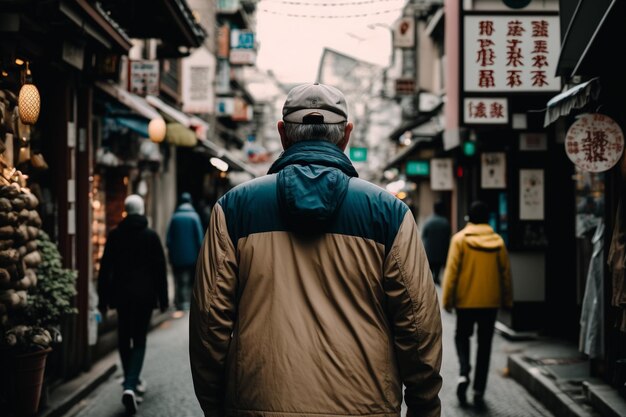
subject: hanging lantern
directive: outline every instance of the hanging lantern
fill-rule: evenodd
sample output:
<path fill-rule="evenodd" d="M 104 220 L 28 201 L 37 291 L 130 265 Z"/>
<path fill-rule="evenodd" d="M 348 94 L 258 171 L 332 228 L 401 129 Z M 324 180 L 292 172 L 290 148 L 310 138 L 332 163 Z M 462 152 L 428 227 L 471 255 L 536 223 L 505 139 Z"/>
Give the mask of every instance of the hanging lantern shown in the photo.
<path fill-rule="evenodd" d="M 159 118 L 155 118 L 150 121 L 148 127 L 148 132 L 150 140 L 156 143 L 160 143 L 165 139 L 167 127 L 165 121 Z"/>
<path fill-rule="evenodd" d="M 24 84 L 19 91 L 18 102 L 19 116 L 22 123 L 29 125 L 34 125 L 37 121 L 39 116 L 41 103 L 39 91 L 34 84 Z"/>
<path fill-rule="evenodd" d="M 33 125 L 37 122 L 40 112 L 41 101 L 39 92 L 36 86 L 32 82 L 31 74 L 28 61 L 26 64 L 26 76 L 23 84 L 19 92 L 18 101 L 18 108 L 20 120 L 25 124 L 29 125 Z"/>

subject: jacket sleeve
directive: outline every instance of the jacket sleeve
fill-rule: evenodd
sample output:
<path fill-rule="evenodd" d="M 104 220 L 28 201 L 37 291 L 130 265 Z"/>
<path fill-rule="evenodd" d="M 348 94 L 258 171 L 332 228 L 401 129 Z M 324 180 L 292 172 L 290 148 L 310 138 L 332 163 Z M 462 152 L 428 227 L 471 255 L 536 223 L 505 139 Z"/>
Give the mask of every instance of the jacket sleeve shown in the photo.
<path fill-rule="evenodd" d="M 238 282 L 238 272 L 235 255 L 235 249 L 228 235 L 224 213 L 220 205 L 216 204 L 211 216 L 210 223 L 197 261 L 196 274 L 190 312 L 189 335 L 189 346 L 192 375 L 195 393 L 206 416 L 223 416 L 225 389 L 225 363 L 236 318 L 236 298 Z"/>
<path fill-rule="evenodd" d="M 503 244 L 501 249 L 499 253 L 499 259 L 500 271 L 502 290 L 502 306 L 506 308 L 512 308 L 513 301 L 512 286 L 512 280 L 511 273 L 510 262 L 507 250 L 505 245 Z"/>
<path fill-rule="evenodd" d="M 387 299 L 387 312 L 394 339 L 396 357 L 402 382 L 406 387 L 404 399 L 409 411 L 407 415 L 414 417 L 431 417 L 440 416 L 441 408 L 439 393 L 442 383 L 440 372 L 442 353 L 441 337 L 442 331 L 439 303 L 435 287 L 422 243 L 418 236 L 417 227 L 409 211 L 403 221 L 386 259 L 384 269 L 385 276 L 384 287 Z"/>
<path fill-rule="evenodd" d="M 442 298 L 444 308 L 450 309 L 455 307 L 456 299 L 456 290 L 459 278 L 461 257 L 462 257 L 462 239 L 457 238 L 458 235 L 452 238 L 450 244 L 448 252 L 444 274 Z"/>

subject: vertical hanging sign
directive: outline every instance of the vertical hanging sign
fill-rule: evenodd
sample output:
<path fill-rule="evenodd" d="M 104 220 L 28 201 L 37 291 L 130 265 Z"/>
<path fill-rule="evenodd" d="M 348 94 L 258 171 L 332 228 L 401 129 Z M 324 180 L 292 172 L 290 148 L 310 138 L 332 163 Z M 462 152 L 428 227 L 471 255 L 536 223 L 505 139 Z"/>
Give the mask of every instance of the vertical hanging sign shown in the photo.
<path fill-rule="evenodd" d="M 557 15 L 552 16 L 502 15 L 493 16 L 477 15 L 466 15 L 464 19 L 464 92 L 544 92 L 561 91 L 560 78 L 556 76 L 556 69 L 560 48 L 560 40 L 559 19 Z"/>

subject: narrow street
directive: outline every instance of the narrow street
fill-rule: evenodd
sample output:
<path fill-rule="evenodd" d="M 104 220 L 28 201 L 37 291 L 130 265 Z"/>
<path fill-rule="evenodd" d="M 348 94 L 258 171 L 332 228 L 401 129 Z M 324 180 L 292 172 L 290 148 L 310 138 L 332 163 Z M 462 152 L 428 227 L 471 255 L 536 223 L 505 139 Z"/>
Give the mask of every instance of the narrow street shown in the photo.
<path fill-rule="evenodd" d="M 137 416 L 152 417 L 200 417 L 202 413 L 193 392 L 187 352 L 187 339 L 188 315 L 180 319 L 171 319 L 150 333 L 148 339 L 148 348 L 142 376 L 147 382 L 147 391 L 144 402 L 140 406 Z M 444 382 L 441 394 L 443 417 L 471 416 L 536 417 L 552 415 L 521 386 L 511 379 L 504 376 L 506 369 L 506 354 L 517 349 L 515 342 L 509 342 L 497 334 L 494 337 L 490 374 L 486 396 L 486 410 L 463 409 L 458 406 L 455 391 L 457 372 L 457 362 L 453 339 L 454 335 L 455 316 L 442 311 L 444 334 L 444 353 L 442 371 Z M 113 377 L 98 388 L 95 392 L 80 403 L 65 416 L 70 417 L 122 417 L 125 411 L 121 402 L 121 372 L 119 368 Z M 471 389 L 468 398 L 471 402 Z"/>

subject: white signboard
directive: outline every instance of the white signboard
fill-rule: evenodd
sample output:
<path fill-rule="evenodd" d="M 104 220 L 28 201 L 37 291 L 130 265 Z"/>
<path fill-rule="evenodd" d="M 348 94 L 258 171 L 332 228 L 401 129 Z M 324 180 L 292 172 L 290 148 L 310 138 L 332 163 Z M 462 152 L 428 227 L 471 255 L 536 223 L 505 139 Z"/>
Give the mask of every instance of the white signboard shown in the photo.
<path fill-rule="evenodd" d="M 129 91 L 132 93 L 143 96 L 149 95 L 158 96 L 159 94 L 159 60 L 132 60 L 129 65 Z"/>
<path fill-rule="evenodd" d="M 412 17 L 402 17 L 395 22 L 393 26 L 393 44 L 394 48 L 413 48 L 415 44 L 415 18 L 411 16 Z"/>
<path fill-rule="evenodd" d="M 481 187 L 488 189 L 497 189 L 506 188 L 506 154 L 503 152 L 486 152 L 481 154 Z"/>
<path fill-rule="evenodd" d="M 185 112 L 199 114 L 209 114 L 213 113 L 215 108 L 214 97 L 215 93 L 213 85 L 214 85 L 216 69 L 216 59 L 206 48 L 200 47 L 193 52 L 190 56 L 182 60 L 182 78 L 181 82 L 182 92 L 182 110 Z"/>
<path fill-rule="evenodd" d="M 437 191 L 445 191 L 453 189 L 453 164 L 451 158 L 432 158 L 430 161 L 430 169 L 431 173 L 430 177 L 431 183 L 431 189 Z"/>
<path fill-rule="evenodd" d="M 466 15 L 464 19 L 464 92 L 546 92 L 561 91 L 560 78 L 555 76 L 560 48 L 560 29 L 558 16 L 532 15 Z"/>
<path fill-rule="evenodd" d="M 254 65 L 256 61 L 256 51 L 252 49 L 230 49 L 230 56 L 229 60 L 231 64 L 236 65 Z"/>
<path fill-rule="evenodd" d="M 541 169 L 522 169 L 520 172 L 520 197 L 519 220 L 544 220 L 544 171 Z"/>
<path fill-rule="evenodd" d="M 505 98 L 464 98 L 464 122 L 467 124 L 508 124 L 508 100 Z"/>

